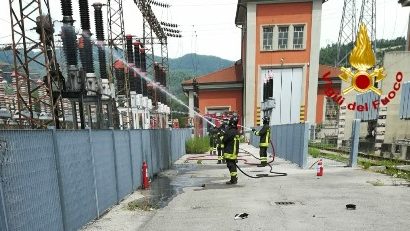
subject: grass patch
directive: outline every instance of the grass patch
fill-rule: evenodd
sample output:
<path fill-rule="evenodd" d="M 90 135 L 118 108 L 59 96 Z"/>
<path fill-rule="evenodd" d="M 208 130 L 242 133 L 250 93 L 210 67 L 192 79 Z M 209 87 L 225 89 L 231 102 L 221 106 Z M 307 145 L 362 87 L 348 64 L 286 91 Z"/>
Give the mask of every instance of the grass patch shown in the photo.
<path fill-rule="evenodd" d="M 320 152 L 320 149 L 313 147 L 309 147 L 308 149 L 308 153 L 314 158 L 324 158 L 333 160 L 341 162 L 347 163 L 349 159 L 345 154 L 337 153 L 338 154 L 328 153 L 324 153 Z"/>
<path fill-rule="evenodd" d="M 209 137 L 207 136 L 203 137 L 195 137 L 190 139 L 186 141 L 186 153 L 189 154 L 202 154 L 209 151 L 210 147 L 209 143 L 210 143 Z"/>
<path fill-rule="evenodd" d="M 360 162 L 359 160 L 359 164 L 365 169 L 368 169 L 372 166 L 374 165 L 370 162 L 368 161 L 364 161 Z"/>
<path fill-rule="evenodd" d="M 359 163 L 364 169 L 368 169 L 371 166 L 385 166 L 386 168 L 385 170 L 379 171 L 377 172 L 381 173 L 397 178 L 399 178 L 404 179 L 410 182 L 410 172 L 397 169 L 395 167 L 401 164 L 396 160 L 383 160 L 377 161 L 379 160 L 372 160 L 361 158 L 359 159 Z"/>
<path fill-rule="evenodd" d="M 349 161 L 349 157 L 348 159 L 347 155 L 338 153 L 336 154 L 321 153 L 320 155 L 325 158 L 330 159 L 341 162 L 346 163 Z"/>
<path fill-rule="evenodd" d="M 308 149 L 308 153 L 314 158 L 318 158 L 320 154 L 320 150 L 316 148 L 313 147 L 309 147 Z"/>
<path fill-rule="evenodd" d="M 385 166 L 387 170 L 379 171 L 377 172 L 385 174 L 396 178 L 400 178 L 410 182 L 410 172 L 397 169 L 395 167 L 401 163 L 397 160 L 374 160 L 363 158 L 358 158 L 358 164 L 364 169 L 368 169 L 372 166 Z M 309 147 L 308 151 L 311 156 L 315 158 L 324 158 L 333 160 L 345 163 L 348 163 L 350 157 L 346 154 L 340 153 L 322 153 L 319 148 L 313 147 Z M 379 184 L 374 186 L 380 186 Z"/>
<path fill-rule="evenodd" d="M 336 144 L 328 143 L 320 143 L 310 142 L 309 145 L 309 147 L 313 147 L 325 149 L 333 149 L 337 148 Z"/>
<path fill-rule="evenodd" d="M 410 172 L 406 171 L 404 171 L 390 167 L 385 166 L 387 167 L 386 170 L 382 171 L 381 172 L 387 175 L 389 175 L 393 177 L 398 178 L 404 179 L 409 182 L 410 182 Z"/>

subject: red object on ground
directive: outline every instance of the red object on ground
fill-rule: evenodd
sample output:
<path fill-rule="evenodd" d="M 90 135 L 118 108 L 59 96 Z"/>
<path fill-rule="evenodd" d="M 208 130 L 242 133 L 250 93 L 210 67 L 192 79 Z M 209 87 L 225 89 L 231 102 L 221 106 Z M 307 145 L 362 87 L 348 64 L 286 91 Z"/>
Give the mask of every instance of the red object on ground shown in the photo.
<path fill-rule="evenodd" d="M 323 169 L 324 171 L 323 167 L 323 164 L 322 159 L 320 159 L 317 164 L 317 176 L 323 176 Z"/>
<path fill-rule="evenodd" d="M 143 189 L 145 189 L 149 188 L 150 184 L 149 186 L 148 168 L 148 167 L 145 161 L 144 160 L 142 167 L 142 175 Z"/>

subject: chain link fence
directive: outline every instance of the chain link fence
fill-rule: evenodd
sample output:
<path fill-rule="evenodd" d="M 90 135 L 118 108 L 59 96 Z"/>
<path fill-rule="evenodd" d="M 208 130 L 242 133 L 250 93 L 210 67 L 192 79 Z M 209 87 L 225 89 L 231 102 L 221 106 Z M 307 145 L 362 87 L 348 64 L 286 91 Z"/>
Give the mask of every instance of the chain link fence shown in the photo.
<path fill-rule="evenodd" d="M 0 130 L 0 230 L 10 231 L 19 230 L 77 230 L 90 221 L 98 217 L 115 204 L 138 188 L 141 184 L 141 170 L 142 162 L 146 161 L 149 167 L 149 173 L 151 177 L 163 170 L 171 167 L 173 162 L 185 154 L 185 142 L 191 135 L 191 129 L 131 130 L 127 131 L 109 130 Z"/>

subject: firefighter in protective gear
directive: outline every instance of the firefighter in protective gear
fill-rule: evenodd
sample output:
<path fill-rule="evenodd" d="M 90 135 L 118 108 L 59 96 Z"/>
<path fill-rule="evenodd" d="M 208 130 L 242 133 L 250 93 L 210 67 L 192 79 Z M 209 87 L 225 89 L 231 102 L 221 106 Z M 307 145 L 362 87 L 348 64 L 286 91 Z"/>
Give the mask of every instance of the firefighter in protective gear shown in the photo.
<path fill-rule="evenodd" d="M 230 174 L 231 178 L 230 181 L 226 182 L 226 184 L 237 184 L 237 170 L 236 163 L 239 150 L 239 142 L 240 134 L 237 128 L 238 121 L 238 117 L 236 116 L 232 116 L 229 121 L 229 123 L 228 130 L 224 133 L 222 141 L 224 145 L 224 157 L 226 161 Z"/>
<path fill-rule="evenodd" d="M 223 150 L 224 146 L 222 142 L 223 135 L 224 131 L 223 129 L 223 125 L 220 125 L 217 129 L 217 137 L 216 141 L 217 145 L 217 150 L 218 160 L 217 164 L 221 164 L 223 160 Z"/>
<path fill-rule="evenodd" d="M 228 126 L 229 120 L 226 118 L 224 118 L 222 123 L 218 129 L 217 138 L 218 136 L 217 143 L 218 141 L 217 150 L 218 156 L 218 160 L 217 164 L 226 163 L 226 161 L 223 156 L 225 144 L 222 142 L 224 133 L 228 130 Z"/>
<path fill-rule="evenodd" d="M 218 130 L 215 125 L 212 125 L 212 126 L 209 131 L 208 136 L 209 134 L 210 144 L 210 155 L 212 155 L 216 154 L 217 150 L 217 136 Z"/>
<path fill-rule="evenodd" d="M 263 126 L 261 130 L 259 131 L 254 130 L 256 129 L 252 129 L 255 135 L 260 136 L 260 145 L 259 143 L 260 151 L 260 157 L 261 163 L 257 166 L 259 167 L 263 167 L 267 165 L 267 149 L 269 145 L 270 140 L 270 136 L 271 132 L 269 125 L 270 121 L 270 119 L 268 116 L 264 116 L 263 119 Z"/>

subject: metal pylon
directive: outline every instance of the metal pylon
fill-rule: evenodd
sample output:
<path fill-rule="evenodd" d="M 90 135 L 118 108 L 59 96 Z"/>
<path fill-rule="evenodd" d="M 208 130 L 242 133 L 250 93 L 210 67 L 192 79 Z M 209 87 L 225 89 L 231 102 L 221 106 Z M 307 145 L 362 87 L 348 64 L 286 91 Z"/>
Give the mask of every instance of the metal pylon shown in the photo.
<path fill-rule="evenodd" d="M 366 25 L 369 36 L 372 42 L 373 50 L 376 51 L 377 44 L 376 43 L 376 0 L 362 0 L 362 2 L 359 19 L 359 24 L 364 23 L 362 24 Z"/>
<path fill-rule="evenodd" d="M 108 25 L 108 43 L 110 48 L 109 61 L 109 80 L 114 86 L 115 82 L 114 79 L 116 79 L 114 68 L 114 64 L 117 59 L 121 59 L 124 63 L 127 62 L 125 35 L 124 23 L 123 6 L 123 0 L 107 0 L 108 9 L 107 13 Z M 123 105 L 127 107 L 127 116 L 130 120 L 130 93 L 129 74 L 124 75 L 124 90 L 117 89 L 115 97 L 119 105 L 124 103 L 119 101 L 124 101 L 127 102 Z M 113 109 L 114 112 L 117 113 L 116 105 Z M 114 116 L 114 120 L 117 121 L 118 120 L 117 116 Z M 128 123 L 128 129 L 131 124 Z M 122 116 L 121 112 L 118 116 Z"/>
<path fill-rule="evenodd" d="M 143 20 L 143 38 L 142 38 L 145 50 L 146 56 L 146 61 L 147 67 L 146 65 L 147 76 L 153 80 L 154 80 L 154 64 L 155 60 L 154 59 L 154 38 L 152 29 L 149 24 L 148 19 L 147 21 L 144 17 Z"/>
<path fill-rule="evenodd" d="M 49 0 L 31 0 L 27 1 L 19 0 L 9 0 L 9 6 L 10 12 L 14 59 L 14 69 L 16 81 L 16 89 L 18 109 L 18 121 L 19 127 L 44 128 L 48 126 L 54 126 L 59 129 L 61 122 L 64 122 L 64 113 L 61 106 L 62 104 L 61 92 L 63 85 L 63 80 L 56 61 L 55 49 L 53 36 L 54 30 L 52 20 L 50 16 Z M 40 66 L 44 72 L 36 76 L 33 73 L 34 65 Z M 41 115 L 40 113 L 43 108 L 49 108 L 50 115 Z"/>
<path fill-rule="evenodd" d="M 337 46 L 337 55 L 335 64 L 337 67 L 342 65 L 343 66 L 348 66 L 348 56 L 353 47 L 353 44 L 355 40 L 357 23 L 356 22 L 356 11 L 355 0 L 344 0 L 343 12 L 340 27 L 339 34 Z"/>
<path fill-rule="evenodd" d="M 108 43 L 110 48 L 109 63 L 110 63 L 109 68 L 109 74 L 110 82 L 113 82 L 114 70 L 113 65 L 117 58 L 119 58 L 126 62 L 125 34 L 124 25 L 123 7 L 122 0 L 107 0 L 108 8 L 107 14 L 108 22 Z M 117 95 L 123 95 L 129 97 L 129 80 L 127 75 L 125 81 L 125 86 L 126 92 L 117 92 Z"/>
<path fill-rule="evenodd" d="M 161 47 L 161 63 L 168 77 L 169 70 L 168 55 L 168 51 L 167 36 L 160 41 Z"/>

